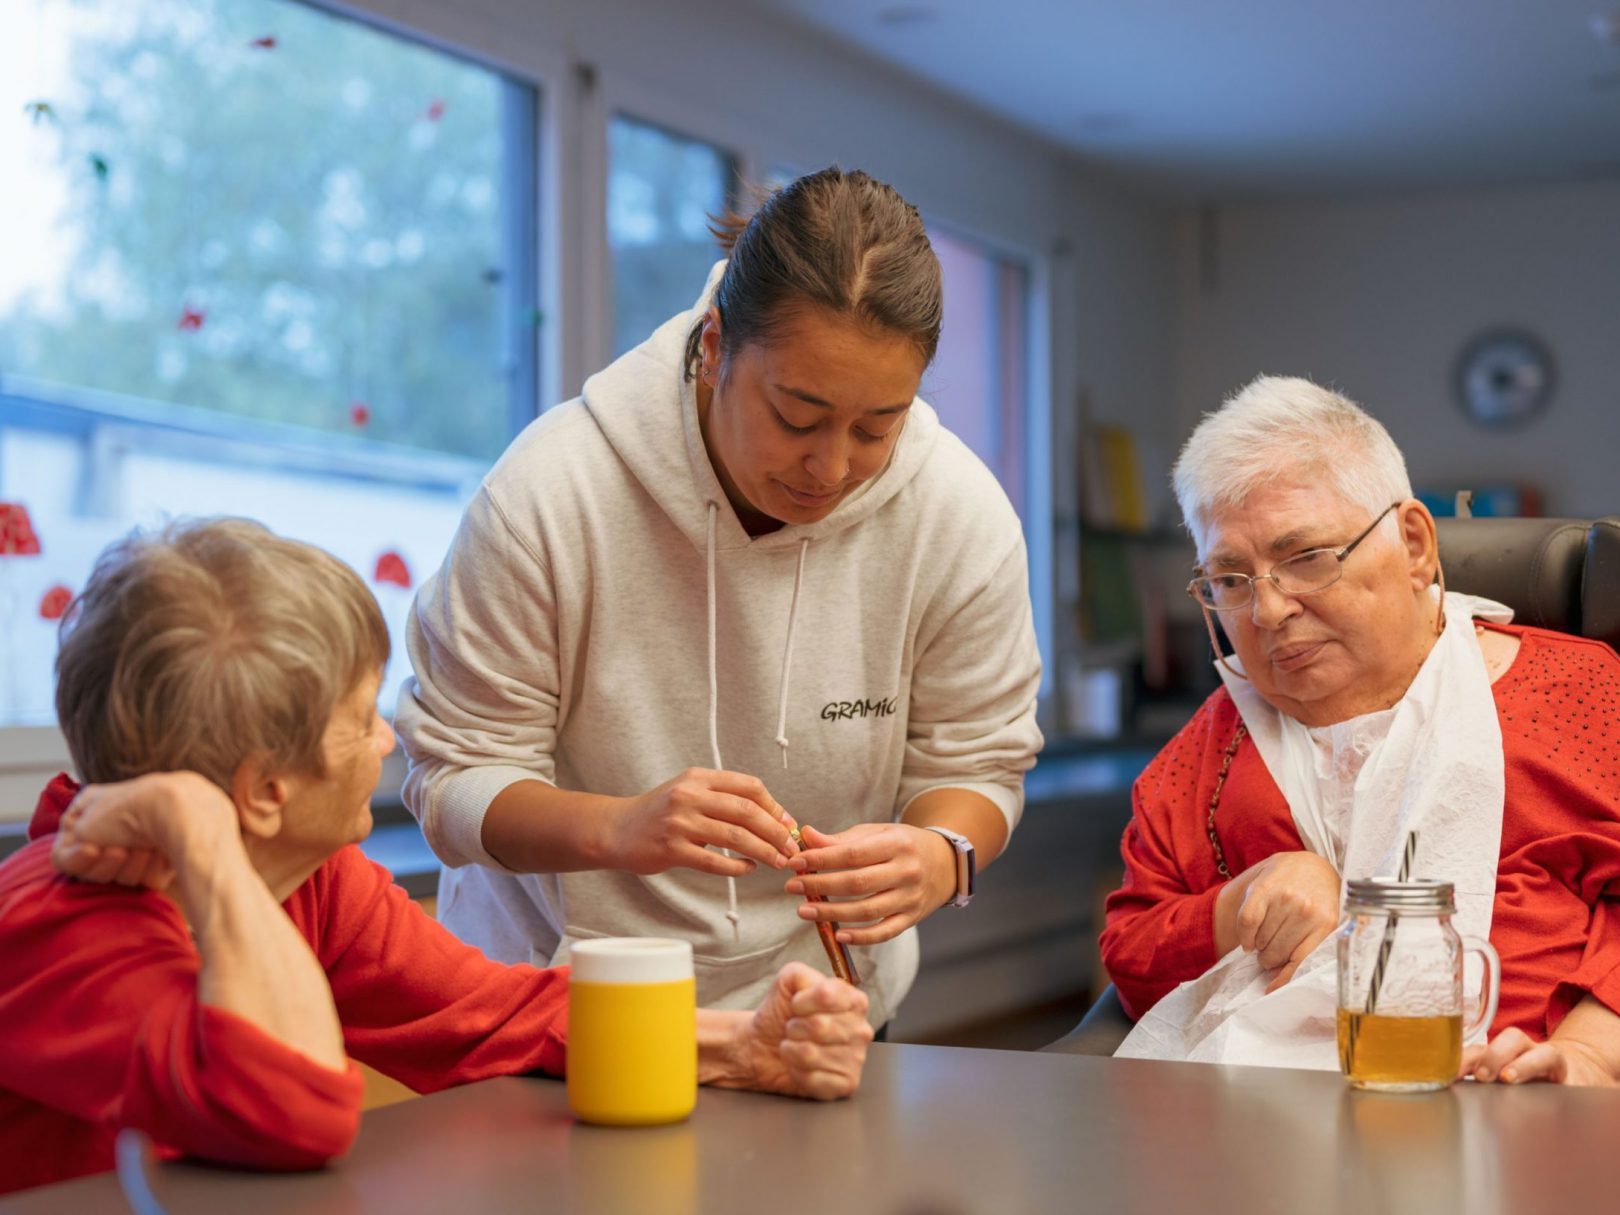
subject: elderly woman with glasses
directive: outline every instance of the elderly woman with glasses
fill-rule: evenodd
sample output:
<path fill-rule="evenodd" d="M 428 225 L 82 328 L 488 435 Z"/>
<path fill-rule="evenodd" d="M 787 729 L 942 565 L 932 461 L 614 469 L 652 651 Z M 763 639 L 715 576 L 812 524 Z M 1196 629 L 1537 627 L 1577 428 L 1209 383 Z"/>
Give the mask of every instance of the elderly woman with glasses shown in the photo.
<path fill-rule="evenodd" d="M 1620 707 L 1620 657 L 1601 643 L 1511 624 L 1502 605 L 1445 592 L 1432 516 L 1413 496 L 1402 456 L 1382 426 L 1349 400 L 1303 380 L 1266 377 L 1254 381 L 1196 427 L 1175 466 L 1174 485 L 1199 561 L 1188 590 L 1232 653 L 1217 662 L 1223 684 L 1149 766 L 1133 788 L 1133 817 L 1123 838 L 1124 885 L 1109 898 L 1102 956 L 1128 1013 L 1141 1020 L 1123 1055 L 1334 1067 L 1334 933 L 1344 880 L 1396 872 L 1407 841 L 1416 843 L 1414 876 L 1455 882 L 1459 928 L 1488 937 L 1501 957 L 1501 1000 L 1488 1043 L 1466 1049 L 1461 1070 L 1479 1080 L 1613 1084 L 1620 1075 Z"/>

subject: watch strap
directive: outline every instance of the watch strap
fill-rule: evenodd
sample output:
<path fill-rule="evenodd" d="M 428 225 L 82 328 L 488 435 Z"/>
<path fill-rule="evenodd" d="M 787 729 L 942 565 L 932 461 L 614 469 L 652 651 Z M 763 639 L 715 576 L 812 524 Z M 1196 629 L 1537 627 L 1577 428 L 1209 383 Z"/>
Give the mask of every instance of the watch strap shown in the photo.
<path fill-rule="evenodd" d="M 974 844 L 966 837 L 945 827 L 929 825 L 924 828 L 940 835 L 951 845 L 956 857 L 957 888 L 955 896 L 944 905 L 958 908 L 967 906 L 974 898 L 976 881 L 976 861 Z"/>

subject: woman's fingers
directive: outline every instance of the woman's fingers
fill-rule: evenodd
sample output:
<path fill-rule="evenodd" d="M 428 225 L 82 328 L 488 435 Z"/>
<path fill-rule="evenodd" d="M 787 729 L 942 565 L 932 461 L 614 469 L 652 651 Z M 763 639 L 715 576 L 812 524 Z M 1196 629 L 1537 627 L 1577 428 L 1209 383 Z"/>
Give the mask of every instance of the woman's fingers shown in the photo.
<path fill-rule="evenodd" d="M 668 857 L 669 868 L 683 867 L 719 876 L 738 877 L 754 871 L 758 867 L 753 860 L 742 857 L 730 857 L 700 845 L 679 840 L 670 847 Z"/>
<path fill-rule="evenodd" d="M 1265 916 L 1256 930 L 1253 939 L 1253 947 L 1263 967 L 1270 970 L 1285 961 L 1294 942 L 1286 930 L 1290 917 L 1287 908 L 1278 900 L 1272 900 L 1267 904 Z"/>
<path fill-rule="evenodd" d="M 1569 1061 L 1564 1052 L 1552 1043 L 1537 1042 L 1516 1027 L 1505 1030 L 1483 1048 L 1473 1048 L 1474 1056 L 1466 1061 L 1461 1071 L 1481 1082 L 1521 1083 L 1540 1080 L 1561 1083 L 1568 1079 Z"/>
<path fill-rule="evenodd" d="M 869 1036 L 862 1036 L 857 1028 L 866 1021 L 847 1014 L 826 1012 L 794 1017 L 786 1023 L 785 1038 L 827 1044 L 841 1044 L 868 1040 Z"/>
<path fill-rule="evenodd" d="M 837 902 L 801 903 L 798 909 L 799 917 L 808 922 L 826 921 L 846 925 L 865 924 L 893 915 L 902 915 L 917 908 L 916 901 L 902 891 L 889 890 L 865 899 Z"/>
<path fill-rule="evenodd" d="M 1504 1065 L 1498 1074 L 1502 1082 L 1513 1084 L 1535 1081 L 1561 1083 L 1567 1078 L 1567 1059 L 1563 1052 L 1550 1043 L 1539 1043 Z"/>
<path fill-rule="evenodd" d="M 1245 952 L 1255 952 L 1257 948 L 1257 937 L 1268 914 L 1269 900 L 1263 886 L 1257 881 L 1248 888 L 1239 907 L 1235 920 L 1237 943 Z"/>
<path fill-rule="evenodd" d="M 784 1026 L 784 1038 L 778 1046 L 779 1057 L 794 1075 L 796 1091 L 812 1099 L 831 1100 L 847 1096 L 856 1089 L 873 1032 L 865 1017 L 867 1002 L 865 995 L 849 985 L 825 979 L 795 992 L 791 1002 L 793 1014 Z"/>
<path fill-rule="evenodd" d="M 129 858 L 129 850 L 122 846 L 114 845 L 102 848 L 100 855 L 81 876 L 84 880 L 100 883 L 109 883 L 115 880 L 118 874 Z"/>
<path fill-rule="evenodd" d="M 1301 937 L 1290 954 L 1286 958 L 1266 989 L 1268 994 L 1279 989 L 1291 980 L 1300 965 L 1321 943 L 1329 934 L 1320 928 Z"/>
<path fill-rule="evenodd" d="M 863 833 L 855 836 L 829 835 L 810 828 L 804 828 L 805 842 L 812 847 L 792 858 L 791 866 L 799 872 L 859 869 L 888 859 L 894 855 L 897 846 L 887 829 Z"/>
<path fill-rule="evenodd" d="M 768 866 L 780 868 L 786 865 L 792 846 L 786 827 L 751 801 L 730 794 L 712 793 L 700 809 L 704 818 L 697 828 L 704 842 L 746 855 Z"/>
<path fill-rule="evenodd" d="M 1509 1028 L 1490 1041 L 1480 1054 L 1472 1070 L 1475 1079 L 1481 1081 L 1492 1081 L 1497 1079 L 1504 1068 L 1536 1045 L 1533 1039 L 1517 1028 Z"/>
<path fill-rule="evenodd" d="M 747 799 L 756 804 L 772 818 L 781 819 L 786 813 L 770 794 L 764 783 L 755 776 L 724 770 L 705 770 L 704 774 L 708 779 L 709 787 Z"/>
<path fill-rule="evenodd" d="M 876 945 L 895 938 L 918 921 L 919 916 L 906 914 L 889 915 L 871 924 L 852 926 L 841 924 L 836 934 L 839 941 L 852 945 Z"/>
<path fill-rule="evenodd" d="M 793 1076 L 793 1089 L 797 1094 L 815 1100 L 829 1101 L 844 1098 L 856 1091 L 865 1057 L 865 1046 L 825 1047 L 814 1043 L 795 1040 L 785 1040 L 778 1045 L 778 1054 Z"/>
<path fill-rule="evenodd" d="M 52 848 L 52 863 L 58 871 L 73 877 L 83 877 L 99 859 L 101 850 L 97 845 L 80 840 L 70 833 L 59 832 Z"/>
<path fill-rule="evenodd" d="M 134 849 L 129 851 L 127 858 L 116 874 L 110 879 L 116 884 L 133 887 L 144 885 L 146 876 L 150 868 L 154 853 L 149 849 Z"/>
<path fill-rule="evenodd" d="M 804 972 L 802 977 L 796 973 L 794 977 L 798 981 L 790 986 L 790 1014 L 794 1017 L 810 1017 L 820 1014 L 851 1014 L 856 1025 L 864 1025 L 869 1002 L 865 993 L 847 983 L 829 978 L 800 963 L 789 964 Z"/>
<path fill-rule="evenodd" d="M 786 885 L 789 893 L 832 898 L 851 898 L 867 896 L 905 884 L 905 875 L 901 866 L 891 861 L 857 869 L 844 869 L 823 873 L 805 873 L 790 879 Z"/>

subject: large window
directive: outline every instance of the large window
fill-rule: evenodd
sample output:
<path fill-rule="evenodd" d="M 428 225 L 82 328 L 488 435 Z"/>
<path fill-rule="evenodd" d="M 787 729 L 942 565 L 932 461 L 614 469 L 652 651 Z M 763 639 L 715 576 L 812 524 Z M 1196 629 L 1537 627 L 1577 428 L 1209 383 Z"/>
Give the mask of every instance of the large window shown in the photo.
<path fill-rule="evenodd" d="M 534 90 L 488 69 L 290 0 L 9 0 L 0 10 L 0 180 L 6 183 L 6 222 L 0 225 L 0 501 L 25 506 L 41 552 L 0 558 L 0 725 L 50 721 L 55 620 L 63 595 L 80 589 L 96 551 L 131 527 L 199 514 L 241 514 L 336 552 L 375 585 L 396 637 L 384 707 L 408 670 L 401 631 L 412 587 L 438 565 L 470 490 L 536 404 Z"/>
<path fill-rule="evenodd" d="M 709 227 L 710 217 L 726 211 L 736 175 L 734 160 L 719 148 L 621 115 L 611 119 L 608 131 L 609 163 L 607 202 L 608 236 L 612 259 L 614 356 L 637 346 L 663 322 L 694 304 L 713 263 L 722 256 Z"/>
<path fill-rule="evenodd" d="M 942 266 L 945 313 L 938 353 L 923 382 L 922 395 L 938 411 L 945 426 L 963 440 L 992 470 L 1027 524 L 1032 507 L 1046 508 L 1030 501 L 1025 469 L 1028 443 L 1029 272 L 1023 264 L 934 228 L 928 234 Z"/>
<path fill-rule="evenodd" d="M 1030 586 L 1035 628 L 1044 663 L 1042 695 L 1049 689 L 1053 657 L 1051 499 L 1048 417 L 1044 410 L 1032 409 L 1031 368 L 1037 366 L 1031 310 L 1031 270 L 1025 262 L 931 226 L 930 238 L 941 263 L 945 313 L 938 355 L 923 380 L 922 395 L 935 407 L 945 425 L 963 440 L 996 475 L 1022 520 L 1028 549 Z"/>

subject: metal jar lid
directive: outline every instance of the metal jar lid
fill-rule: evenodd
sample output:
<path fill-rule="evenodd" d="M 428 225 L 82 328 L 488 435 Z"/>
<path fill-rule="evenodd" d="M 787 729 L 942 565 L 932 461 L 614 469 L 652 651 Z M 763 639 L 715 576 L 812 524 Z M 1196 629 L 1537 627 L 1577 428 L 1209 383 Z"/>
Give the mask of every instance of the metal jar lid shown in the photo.
<path fill-rule="evenodd" d="M 1397 912 L 1401 914 L 1437 914 L 1450 915 L 1455 913 L 1454 884 L 1447 881 L 1420 879 L 1400 880 L 1389 876 L 1350 880 L 1346 884 L 1346 907 L 1349 912 Z"/>

